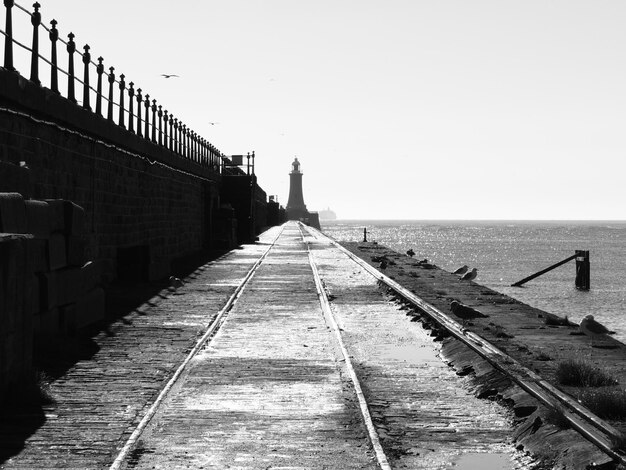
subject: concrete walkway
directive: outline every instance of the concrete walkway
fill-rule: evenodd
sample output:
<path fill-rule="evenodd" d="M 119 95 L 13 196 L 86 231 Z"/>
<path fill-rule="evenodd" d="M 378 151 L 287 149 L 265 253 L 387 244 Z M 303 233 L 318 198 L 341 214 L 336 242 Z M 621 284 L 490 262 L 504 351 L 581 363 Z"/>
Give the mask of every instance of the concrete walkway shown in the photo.
<path fill-rule="evenodd" d="M 107 468 L 149 406 L 214 317 L 223 306 L 255 262 L 279 232 L 281 227 L 275 227 L 261 235 L 259 243 L 234 250 L 219 259 L 199 268 L 187 281 L 187 285 L 180 292 L 172 293 L 166 289 L 123 318 L 113 323 L 102 332 L 80 344 L 80 357 L 72 357 L 72 362 L 62 366 L 48 390 L 56 402 L 41 409 L 18 410 L 15 414 L 0 419 L 0 468 L 15 469 L 88 469 Z"/>
<path fill-rule="evenodd" d="M 289 224 L 275 246 L 252 279 L 220 330 L 205 350 L 195 358 L 187 375 L 155 418 L 151 427 L 142 437 L 141 457 L 135 468 L 298 468 L 359 469 L 376 468 L 351 384 L 321 311 L 307 252 L 297 226 Z"/>
<path fill-rule="evenodd" d="M 211 341 L 196 355 L 160 407 L 125 462 L 125 468 L 365 469 L 378 467 L 343 356 L 318 299 L 307 246 L 296 223 L 290 223 L 264 232 L 258 244 L 248 245 L 198 269 L 177 293 L 163 292 L 92 340 L 98 352 L 75 364 L 53 383 L 50 390 L 57 402 L 44 409 L 38 425 L 20 431 L 26 439 L 15 439 L 15 426 L 26 416 L 18 416 L 14 423 L 0 423 L 0 449 L 13 455 L 1 468 L 108 468 L 158 394 L 256 261 L 276 238 L 273 246 Z M 521 468 L 510 442 L 510 422 L 507 412 L 493 403 L 476 399 L 467 392 L 467 378 L 459 377 L 437 357 L 439 348 L 423 330 L 382 294 L 373 278 L 322 237 L 305 236 L 331 299 L 331 308 L 369 404 L 379 438 L 393 468 L 445 469 L 474 454 L 504 462 L 499 468 Z"/>

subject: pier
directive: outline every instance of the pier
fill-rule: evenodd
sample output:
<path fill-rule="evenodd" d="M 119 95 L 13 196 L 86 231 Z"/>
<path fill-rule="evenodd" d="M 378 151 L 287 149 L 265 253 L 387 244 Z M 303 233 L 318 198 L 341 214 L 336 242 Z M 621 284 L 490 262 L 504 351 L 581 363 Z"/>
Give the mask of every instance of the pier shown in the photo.
<path fill-rule="evenodd" d="M 54 378 L 48 391 L 53 401 L 36 413 L 29 410 L 1 423 L 3 468 L 267 468 L 288 466 L 299 468 L 442 468 L 471 456 L 531 459 L 521 448 L 541 457 L 566 459 L 576 469 L 586 462 L 612 462 L 612 458 L 571 428 L 563 432 L 545 421 L 546 407 L 515 381 L 525 363 L 548 379 L 555 362 L 536 360 L 540 352 L 589 354 L 589 343 L 570 327 L 546 328 L 535 310 L 500 295 L 473 283 L 460 283 L 457 277 L 442 270 L 419 268 L 418 262 L 371 243 L 345 245 L 361 255 L 357 260 L 344 248 L 315 230 L 292 221 L 262 233 L 257 244 L 246 245 L 194 270 L 179 287 L 167 287 L 89 341 L 74 344 L 75 363 L 49 367 Z M 490 307 L 479 307 L 490 316 L 464 328 L 450 315 L 438 325 L 426 315 L 431 308 L 443 315 L 447 294 L 463 301 L 489 299 Z M 496 369 L 497 359 L 482 357 L 455 337 L 456 333 L 474 340 L 481 335 L 519 364 Z M 402 270 L 422 285 L 419 309 L 400 298 L 389 276 L 398 277 Z M 623 345 L 616 342 L 615 348 L 593 350 L 596 361 L 623 361 Z M 390 258 L 392 272 L 380 273 L 363 260 L 384 254 Z M 609 430 L 582 423 L 582 427 L 606 444 Z M 495 396 L 509 406 L 493 405 Z M 516 438 L 518 451 L 510 442 Z"/>

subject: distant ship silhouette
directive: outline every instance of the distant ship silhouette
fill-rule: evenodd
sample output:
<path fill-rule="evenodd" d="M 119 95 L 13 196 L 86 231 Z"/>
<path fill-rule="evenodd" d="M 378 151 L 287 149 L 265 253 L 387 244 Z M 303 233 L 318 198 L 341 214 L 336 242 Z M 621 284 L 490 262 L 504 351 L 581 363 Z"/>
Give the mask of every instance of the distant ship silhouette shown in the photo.
<path fill-rule="evenodd" d="M 336 220 L 337 218 L 336 213 L 329 208 L 326 208 L 328 209 L 318 211 L 320 221 L 321 220 Z"/>

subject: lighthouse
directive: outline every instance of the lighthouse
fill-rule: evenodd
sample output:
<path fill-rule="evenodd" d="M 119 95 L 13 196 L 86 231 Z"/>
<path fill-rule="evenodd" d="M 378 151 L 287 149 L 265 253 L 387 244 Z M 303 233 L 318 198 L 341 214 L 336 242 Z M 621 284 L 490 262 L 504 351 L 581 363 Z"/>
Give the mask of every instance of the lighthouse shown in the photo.
<path fill-rule="evenodd" d="M 309 214 L 303 199 L 302 180 L 302 173 L 300 170 L 300 163 L 296 157 L 292 164 L 292 170 L 290 173 L 290 185 L 288 202 L 286 208 L 288 220 L 299 220 L 308 218 Z"/>

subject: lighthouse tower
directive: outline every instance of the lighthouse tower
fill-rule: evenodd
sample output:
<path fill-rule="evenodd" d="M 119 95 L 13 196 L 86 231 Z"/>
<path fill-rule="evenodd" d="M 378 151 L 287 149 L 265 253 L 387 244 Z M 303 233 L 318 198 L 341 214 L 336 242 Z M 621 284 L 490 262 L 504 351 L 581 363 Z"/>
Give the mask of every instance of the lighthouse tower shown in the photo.
<path fill-rule="evenodd" d="M 302 173 L 300 170 L 300 163 L 296 157 L 292 165 L 292 170 L 290 173 L 290 185 L 289 196 L 286 211 L 288 220 L 299 220 L 307 218 L 309 214 L 306 207 L 303 199 L 302 180 Z"/>

